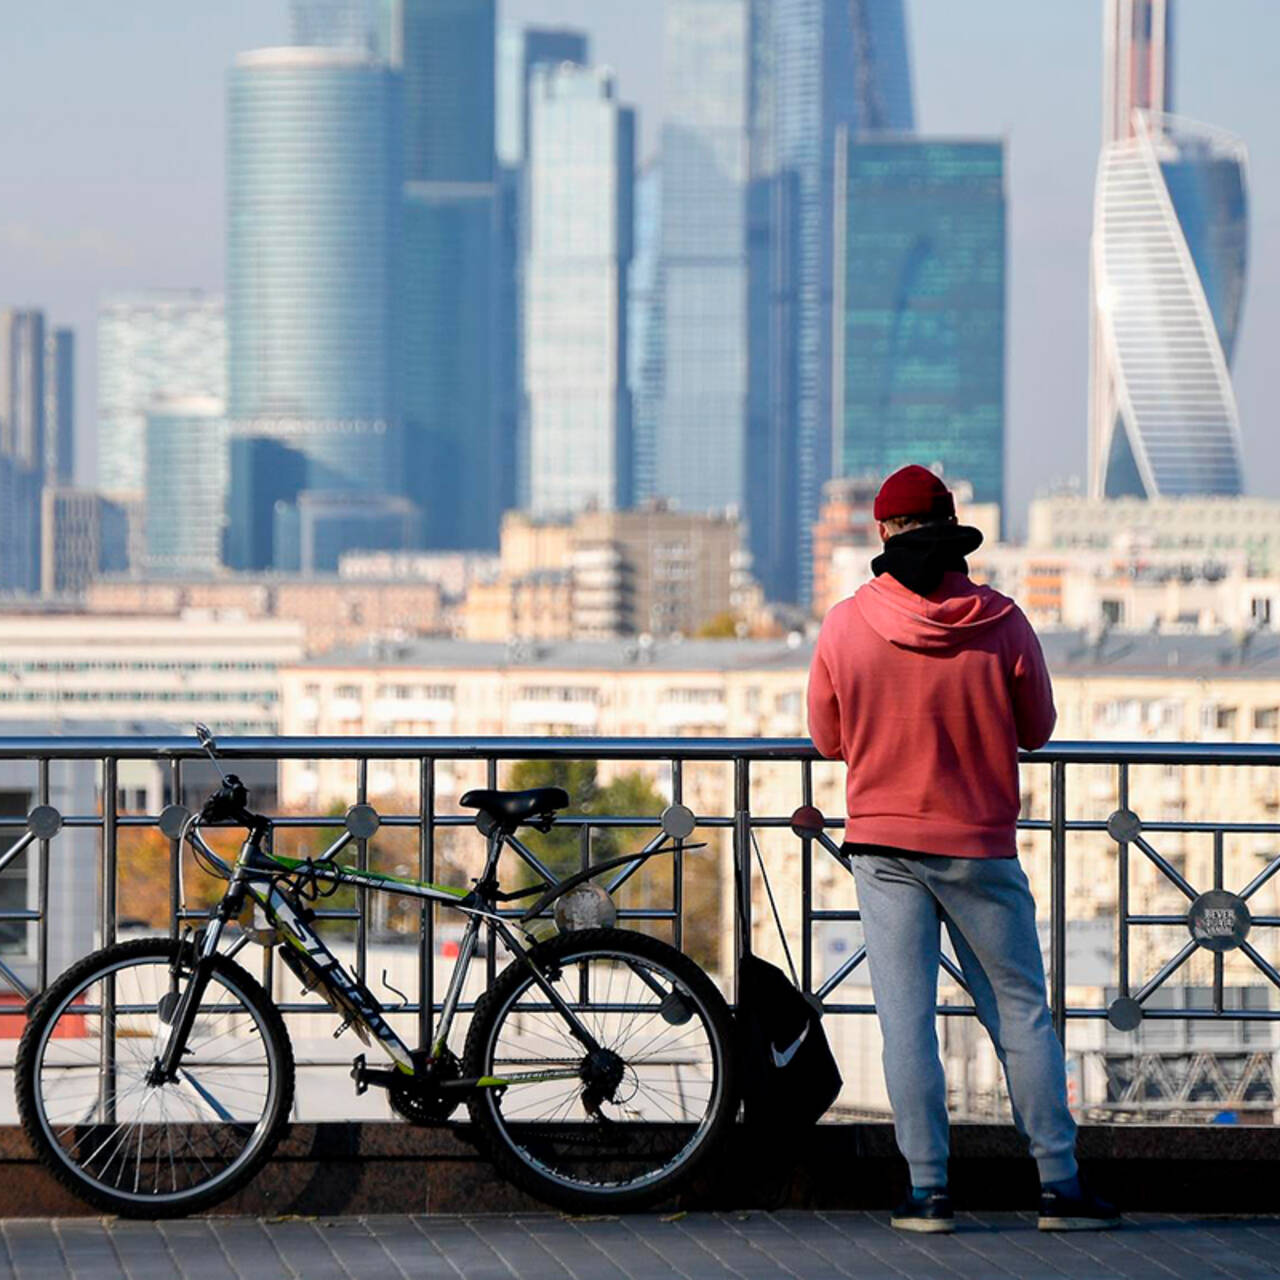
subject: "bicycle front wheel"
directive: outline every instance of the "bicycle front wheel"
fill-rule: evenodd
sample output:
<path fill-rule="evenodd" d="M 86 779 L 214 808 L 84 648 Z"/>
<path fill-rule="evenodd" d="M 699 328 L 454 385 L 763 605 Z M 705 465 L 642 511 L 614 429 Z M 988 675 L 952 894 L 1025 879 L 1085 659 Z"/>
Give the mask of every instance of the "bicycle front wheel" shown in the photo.
<path fill-rule="evenodd" d="M 589 1052 L 574 1034 L 569 1016 L 544 992 L 523 960 L 512 963 L 477 1004 L 466 1046 L 464 1074 L 481 1082 L 468 1104 L 480 1144 L 504 1176 L 541 1199 L 570 1212 L 642 1208 L 672 1195 L 711 1151 L 735 1108 L 729 1013 L 722 996 L 699 967 L 675 948 L 644 934 L 602 928 L 566 934 L 534 947 L 528 956 L 572 1015 L 600 1047 Z"/>
<path fill-rule="evenodd" d="M 177 1003 L 193 974 L 194 953 L 190 945 L 167 939 L 147 939 L 110 946 L 80 961 L 57 980 L 39 1002 L 24 1033 L 16 1063 L 17 1100 L 23 1126 L 41 1160 L 63 1184 L 95 1207 L 124 1216 L 169 1217 L 197 1211 L 219 1202 L 250 1179 L 273 1150 L 286 1124 L 293 1094 L 294 1064 L 283 1020 L 257 981 L 227 957 L 216 957 L 175 1081 L 161 1081 L 154 1068 L 165 1045 Z"/>

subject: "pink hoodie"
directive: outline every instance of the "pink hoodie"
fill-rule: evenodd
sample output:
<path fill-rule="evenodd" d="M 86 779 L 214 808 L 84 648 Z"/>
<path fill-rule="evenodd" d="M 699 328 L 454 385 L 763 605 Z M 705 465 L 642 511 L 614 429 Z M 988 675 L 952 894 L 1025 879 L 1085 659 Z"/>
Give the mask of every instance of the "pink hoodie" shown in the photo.
<path fill-rule="evenodd" d="M 885 573 L 830 610 L 823 624 L 812 663 L 808 692 L 809 729 L 819 753 L 848 764 L 846 840 L 958 857 L 1015 857 L 1015 826 L 1019 808 L 1017 748 L 1037 749 L 1048 740 L 1056 720 L 1050 682 L 1039 643 L 1028 620 L 1012 600 L 951 570 L 929 597 L 918 596 Z"/>

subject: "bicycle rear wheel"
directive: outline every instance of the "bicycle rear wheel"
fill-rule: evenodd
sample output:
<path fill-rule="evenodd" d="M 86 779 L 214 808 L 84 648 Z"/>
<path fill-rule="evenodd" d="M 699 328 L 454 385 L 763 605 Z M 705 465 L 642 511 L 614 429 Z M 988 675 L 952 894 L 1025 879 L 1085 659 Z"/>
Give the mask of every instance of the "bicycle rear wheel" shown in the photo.
<path fill-rule="evenodd" d="M 601 1047 L 589 1054 L 521 960 L 510 965 L 477 1004 L 465 1051 L 464 1075 L 485 1082 L 468 1101 L 480 1144 L 506 1178 L 551 1204 L 572 1211 L 641 1208 L 671 1196 L 711 1151 L 735 1109 L 729 1011 L 722 997 L 702 970 L 682 953 L 657 939 L 630 931 L 603 929 L 570 933 L 533 948 L 529 957 Z"/>
<path fill-rule="evenodd" d="M 190 1213 L 221 1201 L 250 1179 L 273 1150 L 286 1124 L 293 1094 L 294 1064 L 284 1022 L 258 982 L 228 958 L 216 956 L 176 1080 L 158 1083 L 152 1069 L 166 1041 L 177 1000 L 192 976 L 194 956 L 191 946 L 167 939 L 145 939 L 108 947 L 80 961 L 57 980 L 39 1002 L 24 1033 L 16 1063 L 17 1100 L 22 1123 L 40 1159 L 65 1186 L 96 1207 L 124 1216 L 167 1217 Z"/>

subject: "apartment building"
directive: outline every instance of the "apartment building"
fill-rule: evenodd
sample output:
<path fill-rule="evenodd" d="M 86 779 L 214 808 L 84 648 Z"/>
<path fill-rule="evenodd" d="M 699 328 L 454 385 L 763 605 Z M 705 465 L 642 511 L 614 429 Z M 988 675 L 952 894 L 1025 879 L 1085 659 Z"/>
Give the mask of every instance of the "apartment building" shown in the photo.
<path fill-rule="evenodd" d="M 512 511 L 503 518 L 499 574 L 492 582 L 471 586 L 460 612 L 458 634 L 471 641 L 503 641 L 509 638 L 552 640 L 605 640 L 628 635 L 691 636 L 708 625 L 730 618 L 746 619 L 760 609 L 760 594 L 751 577 L 749 555 L 743 550 L 741 524 L 734 515 L 687 514 L 655 502 L 634 511 L 588 510 L 567 521 L 540 519 Z"/>
<path fill-rule="evenodd" d="M 439 634 L 448 631 L 441 585 L 434 581 L 409 578 L 255 577 L 239 576 L 224 578 L 148 581 L 108 577 L 88 584 L 82 606 L 90 613 L 165 618 L 175 622 L 192 609 L 219 618 L 296 624 L 301 630 L 306 654 L 322 654 L 338 646 L 353 646 L 379 637 Z"/>
<path fill-rule="evenodd" d="M 75 732 L 77 724 L 99 721 L 172 725 L 186 732 L 194 720 L 208 723 L 217 734 L 270 735 L 279 731 L 280 668 L 300 661 L 304 654 L 303 629 L 297 621 L 217 617 L 213 613 L 160 616 L 69 613 L 50 610 L 0 612 L 0 728 L 19 721 L 43 724 L 48 732 Z"/>

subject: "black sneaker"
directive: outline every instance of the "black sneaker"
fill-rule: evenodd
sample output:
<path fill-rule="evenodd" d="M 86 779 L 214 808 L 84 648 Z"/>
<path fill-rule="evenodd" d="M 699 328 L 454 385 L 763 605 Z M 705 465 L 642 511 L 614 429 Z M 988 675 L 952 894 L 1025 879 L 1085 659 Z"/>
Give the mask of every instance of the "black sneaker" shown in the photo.
<path fill-rule="evenodd" d="M 945 1189 L 936 1189 L 928 1192 L 925 1196 L 918 1198 L 910 1194 L 892 1214 L 890 1221 L 892 1227 L 902 1230 L 930 1233 L 949 1233 L 955 1230 L 954 1216 L 951 1198 Z"/>
<path fill-rule="evenodd" d="M 1043 1188 L 1041 1192 L 1038 1225 L 1040 1231 L 1108 1230 L 1122 1226 L 1121 1216 L 1115 1206 L 1099 1198 L 1084 1188 L 1079 1196 L 1070 1196 Z"/>

